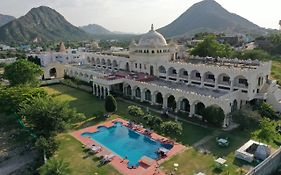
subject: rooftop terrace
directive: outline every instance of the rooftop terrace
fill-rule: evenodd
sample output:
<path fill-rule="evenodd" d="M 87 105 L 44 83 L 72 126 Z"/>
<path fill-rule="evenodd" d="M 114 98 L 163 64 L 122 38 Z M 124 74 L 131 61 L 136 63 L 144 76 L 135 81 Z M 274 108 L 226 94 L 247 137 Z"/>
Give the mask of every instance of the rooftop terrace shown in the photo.
<path fill-rule="evenodd" d="M 216 66 L 223 67 L 228 67 L 228 68 L 232 67 L 242 69 L 256 69 L 264 63 L 258 60 L 252 60 L 250 59 L 246 60 L 242 60 L 237 58 L 233 59 L 223 58 L 202 57 L 195 56 L 191 56 L 186 60 L 178 60 L 174 62 L 179 62 L 183 63 L 184 62 L 194 64 L 200 64 Z"/>
<path fill-rule="evenodd" d="M 210 96 L 216 98 L 218 98 L 228 93 L 229 92 L 218 90 L 213 90 L 208 88 L 200 87 L 192 85 L 188 85 L 182 82 L 175 82 L 167 81 L 160 79 L 156 78 L 158 77 L 148 75 L 144 73 L 139 73 L 129 72 L 121 70 L 115 70 L 105 69 L 88 65 L 82 65 L 78 66 L 74 66 L 79 68 L 97 72 L 103 74 L 105 74 L 105 76 L 101 76 L 97 78 L 104 79 L 111 81 L 110 80 L 122 79 L 123 78 L 136 81 L 145 82 L 159 86 L 187 92 L 193 92 L 193 93 L 202 95 L 206 96 Z"/>

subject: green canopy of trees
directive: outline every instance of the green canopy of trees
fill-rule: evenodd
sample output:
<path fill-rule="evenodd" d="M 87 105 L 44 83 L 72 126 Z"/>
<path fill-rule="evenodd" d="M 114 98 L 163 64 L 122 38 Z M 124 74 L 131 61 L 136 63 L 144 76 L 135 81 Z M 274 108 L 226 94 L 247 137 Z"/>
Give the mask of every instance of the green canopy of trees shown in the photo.
<path fill-rule="evenodd" d="M 233 50 L 228 44 L 221 44 L 217 41 L 215 36 L 213 35 L 207 35 L 202 42 L 198 43 L 190 52 L 191 55 L 199 56 L 204 57 L 208 56 L 213 57 L 227 57 L 231 55 Z"/>
<path fill-rule="evenodd" d="M 164 122 L 160 125 L 161 129 L 162 132 L 167 135 L 181 135 L 182 133 L 183 128 L 182 127 L 181 123 L 170 121 L 166 121 L 168 122 Z"/>
<path fill-rule="evenodd" d="M 69 175 L 71 171 L 70 172 L 69 163 L 66 162 L 60 159 L 60 160 L 54 158 L 50 158 L 39 170 L 39 174 L 42 175 Z"/>
<path fill-rule="evenodd" d="M 111 113 L 112 112 L 116 112 L 117 110 L 117 103 L 115 99 L 112 95 L 108 95 L 105 100 L 105 109 L 106 111 Z"/>
<path fill-rule="evenodd" d="M 219 106 L 215 105 L 213 105 L 206 107 L 204 110 L 203 115 L 203 119 L 208 121 L 210 123 L 218 127 L 221 127 L 223 123 L 225 116 L 224 112 Z"/>
<path fill-rule="evenodd" d="M 5 112 L 15 112 L 19 109 L 20 103 L 27 101 L 31 101 L 33 99 L 38 97 L 42 97 L 42 98 L 47 96 L 47 94 L 43 89 L 39 88 L 34 88 L 26 86 L 17 86 L 13 87 L 9 87 L 11 88 L 4 87 L 0 88 L 0 107 L 1 105 L 0 111 Z"/>
<path fill-rule="evenodd" d="M 280 134 L 277 133 L 276 128 L 276 122 L 272 121 L 268 118 L 263 118 L 260 122 L 260 129 L 254 132 L 253 131 L 253 136 L 257 138 L 258 140 L 267 142 L 268 143 L 272 143 L 278 140 L 279 142 L 281 138 Z"/>
<path fill-rule="evenodd" d="M 143 111 L 140 107 L 133 105 L 132 105 L 128 107 L 128 112 L 131 116 L 138 117 L 143 117 L 145 115 Z"/>
<path fill-rule="evenodd" d="M 40 98 L 35 98 L 31 101 L 26 101 L 20 105 L 19 115 L 23 117 L 24 121 L 26 121 L 26 125 L 30 127 L 37 135 L 46 137 L 47 138 L 58 132 L 62 131 L 66 128 L 67 124 L 72 123 L 76 121 L 80 121 L 83 116 L 72 109 L 70 109 L 67 103 L 57 100 L 51 97 L 44 97 L 46 98 L 38 97 Z"/>
<path fill-rule="evenodd" d="M 33 63 L 23 59 L 19 59 L 21 60 L 17 60 L 16 62 L 6 66 L 5 68 L 4 75 L 4 79 L 5 77 L 9 81 L 12 86 L 24 84 L 32 86 L 36 86 L 39 85 L 39 79 L 43 74 L 41 67 Z"/>

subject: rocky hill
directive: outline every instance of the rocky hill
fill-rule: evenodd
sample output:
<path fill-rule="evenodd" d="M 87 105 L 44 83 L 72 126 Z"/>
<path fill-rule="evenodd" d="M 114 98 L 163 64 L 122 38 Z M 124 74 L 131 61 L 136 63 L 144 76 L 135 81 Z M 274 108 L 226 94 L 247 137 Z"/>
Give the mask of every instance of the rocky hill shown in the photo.
<path fill-rule="evenodd" d="M 96 24 L 89 24 L 89 25 L 78 27 L 83 30 L 84 30 L 84 31 L 94 35 L 104 35 L 113 34 L 113 32 L 112 32 L 100 25 Z"/>
<path fill-rule="evenodd" d="M 262 28 L 257 25 L 238 15 L 233 13 L 230 13 L 214 0 L 205 0 L 191 6 L 188 10 L 171 23 L 164 27 L 157 30 L 167 37 L 179 36 L 184 35 L 192 35 L 196 33 L 203 32 L 223 32 L 227 34 L 235 34 L 239 33 L 244 34 L 264 34 L 266 31 L 266 29 Z"/>
<path fill-rule="evenodd" d="M 15 19 L 17 19 L 15 17 L 7 15 L 0 14 L 0 27 Z"/>
<path fill-rule="evenodd" d="M 27 14 L 21 17 L 10 22 L 0 28 L 0 41 L 7 42 L 21 42 L 44 41 L 53 41 L 70 40 L 74 40 L 86 38 L 89 36 L 87 33 L 77 27 L 74 26 L 66 20 L 63 16 L 53 9 L 45 6 L 39 6 L 41 7 L 31 9 Z"/>

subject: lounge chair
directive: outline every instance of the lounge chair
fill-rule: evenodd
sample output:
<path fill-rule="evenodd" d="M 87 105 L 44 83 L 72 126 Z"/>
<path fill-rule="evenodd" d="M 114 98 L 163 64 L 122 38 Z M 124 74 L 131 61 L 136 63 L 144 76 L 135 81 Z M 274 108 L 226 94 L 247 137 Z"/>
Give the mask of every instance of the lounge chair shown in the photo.
<path fill-rule="evenodd" d="M 114 154 L 109 154 L 111 155 L 106 155 L 103 157 L 104 158 L 99 161 L 101 162 L 99 163 L 104 164 L 108 162 L 111 162 L 115 156 Z"/>
<path fill-rule="evenodd" d="M 92 145 L 91 150 L 93 153 L 97 153 L 101 151 L 102 149 L 102 147 L 100 146 L 93 146 Z"/>

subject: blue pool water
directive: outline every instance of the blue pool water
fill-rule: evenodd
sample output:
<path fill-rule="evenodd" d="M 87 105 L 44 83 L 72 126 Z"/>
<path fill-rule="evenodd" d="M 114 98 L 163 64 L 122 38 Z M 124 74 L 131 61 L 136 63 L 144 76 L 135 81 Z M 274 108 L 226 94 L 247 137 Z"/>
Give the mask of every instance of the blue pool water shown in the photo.
<path fill-rule="evenodd" d="M 158 156 L 156 152 L 158 148 L 163 147 L 167 149 L 171 149 L 173 145 L 167 144 L 163 144 L 158 141 L 153 140 L 148 137 L 128 128 L 124 126 L 120 122 L 116 122 L 113 126 L 108 128 L 102 126 L 98 127 L 99 132 L 89 133 L 83 133 L 82 136 L 85 137 L 91 137 L 91 138 L 118 155 L 123 158 L 127 155 L 129 162 L 128 166 L 138 166 L 138 163 L 142 156 L 146 156 L 157 160 Z"/>

